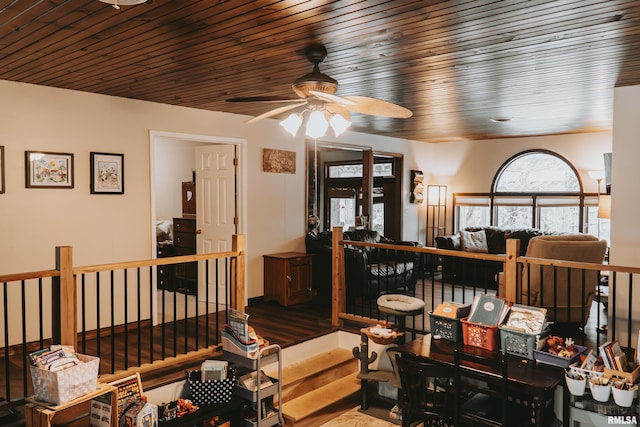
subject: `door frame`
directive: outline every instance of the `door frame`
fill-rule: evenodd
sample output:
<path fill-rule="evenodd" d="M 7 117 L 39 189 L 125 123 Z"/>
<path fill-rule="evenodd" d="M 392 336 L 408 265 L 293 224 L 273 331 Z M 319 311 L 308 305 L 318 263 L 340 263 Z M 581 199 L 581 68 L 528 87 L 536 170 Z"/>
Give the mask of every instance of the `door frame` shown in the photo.
<path fill-rule="evenodd" d="M 246 218 L 248 218 L 247 205 L 247 193 L 246 189 L 247 175 L 247 169 L 243 166 L 247 164 L 247 140 L 242 138 L 236 138 L 210 135 L 192 134 L 171 132 L 154 130 L 149 130 L 149 163 L 150 185 L 150 211 L 151 215 L 150 219 L 151 259 L 157 258 L 157 247 L 155 227 L 156 213 L 156 181 L 154 163 L 158 142 L 174 141 L 178 143 L 181 141 L 189 141 L 213 144 L 234 145 L 236 150 L 236 155 L 238 159 L 238 164 L 236 167 L 236 198 L 238 222 L 237 227 L 238 234 L 245 234 L 245 230 L 247 229 Z M 153 314 L 154 316 L 153 323 L 157 323 L 157 307 L 154 306 Z M 153 303 L 155 305 L 157 298 L 154 296 L 158 289 L 154 289 Z M 248 263 L 245 263 L 245 278 L 247 274 Z M 248 239 L 245 239 L 246 245 L 248 249 Z"/>

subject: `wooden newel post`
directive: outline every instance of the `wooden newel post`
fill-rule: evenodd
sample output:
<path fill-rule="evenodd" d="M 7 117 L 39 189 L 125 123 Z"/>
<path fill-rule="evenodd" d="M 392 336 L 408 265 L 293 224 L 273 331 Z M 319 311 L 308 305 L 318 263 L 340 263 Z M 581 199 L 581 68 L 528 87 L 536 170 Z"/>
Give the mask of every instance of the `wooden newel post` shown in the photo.
<path fill-rule="evenodd" d="M 245 236 L 242 234 L 232 236 L 232 250 L 238 253 L 235 264 L 234 263 L 235 268 L 232 268 L 231 286 L 232 292 L 231 307 L 237 310 L 245 312 L 245 277 L 246 249 Z"/>
<path fill-rule="evenodd" d="M 52 306 L 53 325 L 59 324 L 60 330 L 59 340 L 61 345 L 71 345 L 77 349 L 77 294 L 75 278 L 73 272 L 73 266 L 72 247 L 67 246 L 56 247 L 56 268 L 60 273 L 59 289 L 58 298 L 54 297 L 52 302 Z M 58 321 L 54 318 L 57 316 Z"/>
<path fill-rule="evenodd" d="M 517 289 L 519 279 L 517 261 L 517 257 L 519 256 L 520 248 L 520 239 L 506 239 L 506 260 L 504 268 L 504 293 L 503 297 L 512 302 L 516 303 Z"/>
<path fill-rule="evenodd" d="M 343 232 L 342 227 L 334 227 L 332 231 L 332 316 L 332 326 L 342 326 L 338 315 L 346 310 L 345 278 L 344 273 L 345 269 L 344 262 L 344 249 L 339 243 L 343 238 Z"/>

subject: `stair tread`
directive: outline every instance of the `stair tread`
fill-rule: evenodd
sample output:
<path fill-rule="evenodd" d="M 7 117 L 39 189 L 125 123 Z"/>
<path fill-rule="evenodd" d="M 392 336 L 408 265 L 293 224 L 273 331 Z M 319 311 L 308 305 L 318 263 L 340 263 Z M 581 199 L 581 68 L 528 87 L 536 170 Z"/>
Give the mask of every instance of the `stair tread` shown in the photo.
<path fill-rule="evenodd" d="M 311 357 L 300 362 L 289 366 L 282 369 L 282 381 L 283 387 L 289 384 L 292 384 L 302 379 L 319 373 L 332 367 L 355 359 L 351 350 L 336 348 L 327 352 Z"/>
<path fill-rule="evenodd" d="M 360 380 L 353 374 L 344 377 L 287 402 L 282 405 L 282 412 L 285 417 L 295 422 L 300 420 L 330 405 L 335 402 L 360 390 Z"/>

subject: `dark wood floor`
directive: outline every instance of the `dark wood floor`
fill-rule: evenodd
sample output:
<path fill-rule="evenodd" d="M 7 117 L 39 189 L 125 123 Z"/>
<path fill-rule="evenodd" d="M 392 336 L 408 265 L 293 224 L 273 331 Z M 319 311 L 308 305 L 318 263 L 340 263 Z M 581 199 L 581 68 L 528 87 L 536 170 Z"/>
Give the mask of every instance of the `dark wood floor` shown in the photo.
<path fill-rule="evenodd" d="M 272 343 L 280 344 L 282 349 L 336 330 L 331 324 L 331 308 L 329 298 L 317 298 L 311 302 L 288 307 L 283 307 L 276 303 L 265 303 L 259 299 L 250 303 L 246 310 L 249 317 L 249 324 L 255 329 L 256 333 Z M 148 350 L 144 351 L 138 356 L 137 334 L 133 331 L 128 337 L 127 351 L 110 351 L 112 345 L 118 349 L 125 348 L 123 334 L 115 334 L 115 339 L 102 340 L 101 355 L 102 353 L 101 369 L 111 371 L 111 364 L 114 359 L 116 368 L 122 369 L 126 358 L 130 365 L 135 364 L 139 356 L 143 362 L 151 357 Z M 184 377 L 184 370 L 193 367 L 187 363 L 173 366 L 162 373 L 142 376 L 144 387 L 149 388 L 159 384 Z M 12 400 L 23 394 L 22 369 L 18 369 L 23 359 L 22 353 L 10 357 L 12 384 Z M 161 343 L 168 344 L 169 348 L 167 352 L 171 355 L 173 328 L 169 327 L 166 329 L 154 328 L 154 358 L 159 358 L 161 354 Z M 177 328 L 187 327 L 197 331 L 201 343 L 205 342 L 205 330 L 202 318 L 196 328 L 194 323 L 182 324 Z M 87 354 L 96 354 L 97 345 L 96 340 L 88 338 L 84 348 Z M 224 318 L 211 321 L 210 334 L 214 333 L 217 325 L 224 325 Z M 192 343 L 177 340 L 175 344 L 180 351 L 185 346 L 192 347 Z M 3 418 L 7 414 L 0 411 L 0 426 L 10 422 L 10 418 Z M 141 339 L 148 343 L 149 338 L 145 335 Z M 0 360 L 0 366 L 4 366 L 5 360 Z M 357 330 L 358 326 L 352 326 L 353 331 Z M 17 375 L 14 385 L 13 374 Z M 31 385 L 29 380 L 29 391 Z"/>

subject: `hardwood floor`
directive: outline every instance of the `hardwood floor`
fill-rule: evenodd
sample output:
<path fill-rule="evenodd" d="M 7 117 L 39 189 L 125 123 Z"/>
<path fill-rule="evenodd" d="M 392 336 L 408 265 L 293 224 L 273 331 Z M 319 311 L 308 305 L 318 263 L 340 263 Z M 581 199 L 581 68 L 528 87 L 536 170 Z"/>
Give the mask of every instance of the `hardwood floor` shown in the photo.
<path fill-rule="evenodd" d="M 336 330 L 331 325 L 331 312 L 330 301 L 318 299 L 311 302 L 287 307 L 283 307 L 276 303 L 264 303 L 259 299 L 250 303 L 245 312 L 249 315 L 249 323 L 260 336 L 285 348 Z M 143 350 L 136 356 L 138 350 L 137 339 L 133 334 L 116 333 L 112 341 L 103 345 L 101 350 L 106 367 L 110 368 L 114 360 L 117 368 L 123 368 L 125 355 L 131 365 L 139 357 L 144 361 L 151 357 L 149 350 Z M 183 378 L 185 369 L 199 367 L 200 361 L 190 363 L 175 364 L 164 370 L 153 375 L 143 375 L 143 386 L 147 388 Z M 20 353 L 9 357 L 12 399 L 23 395 L 23 388 L 27 386 L 31 394 L 30 380 L 26 385 L 23 380 L 21 365 L 24 356 Z M 159 358 L 161 343 L 169 344 L 169 354 L 174 344 L 172 340 L 173 329 L 153 328 L 154 357 Z M 198 332 L 199 339 L 204 342 L 206 333 L 203 326 L 204 320 L 199 319 L 197 327 L 193 321 L 178 323 L 177 328 L 187 328 Z M 336 405 L 324 414 L 328 419 L 354 407 L 354 401 L 348 401 L 341 405 Z M 88 337 L 85 350 L 89 354 L 95 354 L 97 345 L 95 337 Z M 8 425 L 14 418 L 4 413 L 0 413 L 0 425 Z M 120 349 L 124 348 L 124 335 L 128 335 L 128 347 L 130 351 L 110 351 L 111 346 Z M 148 349 L 149 338 L 144 334 L 143 339 L 147 346 L 140 347 Z M 222 326 L 225 320 L 222 318 L 212 324 Z M 189 343 L 177 342 L 178 350 Z M 0 366 L 5 366 L 5 359 L 0 357 Z M 6 385 L 4 383 L 0 390 L 5 390 Z"/>

